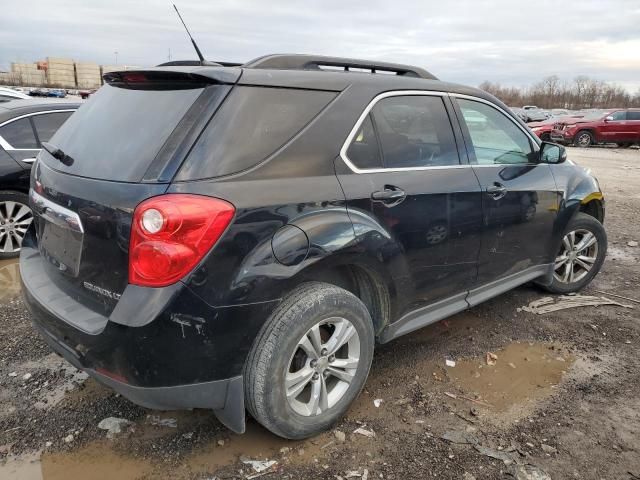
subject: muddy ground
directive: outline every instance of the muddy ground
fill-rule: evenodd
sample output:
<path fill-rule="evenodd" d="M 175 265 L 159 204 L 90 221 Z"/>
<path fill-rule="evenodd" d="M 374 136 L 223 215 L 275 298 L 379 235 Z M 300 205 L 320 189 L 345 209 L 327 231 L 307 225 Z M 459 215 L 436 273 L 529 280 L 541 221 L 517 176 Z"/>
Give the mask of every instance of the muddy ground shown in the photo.
<path fill-rule="evenodd" d="M 525 286 L 434 325 L 377 348 L 371 374 L 365 390 L 335 430 L 303 442 L 282 441 L 250 421 L 246 435 L 233 435 L 206 411 L 160 413 L 139 408 L 82 374 L 55 355 L 33 333 L 15 281 L 18 275 L 15 263 L 0 262 L 0 479 L 202 479 L 251 478 L 257 472 L 242 460 L 276 460 L 262 478 L 320 479 L 379 478 L 503 479 L 515 477 L 517 469 L 533 472 L 516 478 L 544 478 L 542 470 L 554 479 L 640 479 L 640 303 L 634 309 L 615 306 L 585 307 L 538 315 L 519 309 L 546 294 L 532 286 Z M 595 148 L 586 150 L 570 149 L 569 158 L 591 168 L 599 179 L 607 197 L 607 227 L 610 243 L 607 263 L 585 294 L 600 295 L 603 291 L 640 300 L 640 248 L 627 245 L 640 239 L 640 149 Z M 133 422 L 110 440 L 97 424 L 109 416 Z M 496 354 L 495 365 L 487 365 L 486 352 Z M 372 437 L 353 432 L 359 428 L 374 433 Z M 456 361 L 455 367 L 447 367 L 445 360 Z"/>

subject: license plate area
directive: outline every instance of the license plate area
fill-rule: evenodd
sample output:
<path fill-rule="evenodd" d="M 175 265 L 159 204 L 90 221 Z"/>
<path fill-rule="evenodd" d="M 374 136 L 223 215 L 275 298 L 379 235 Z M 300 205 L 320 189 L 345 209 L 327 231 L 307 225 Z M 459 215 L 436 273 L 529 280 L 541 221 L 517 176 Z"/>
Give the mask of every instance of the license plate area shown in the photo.
<path fill-rule="evenodd" d="M 84 232 L 79 216 L 74 212 L 50 201 L 32 190 L 31 195 L 32 206 L 37 218 L 37 229 L 40 253 L 48 261 L 63 273 L 74 277 L 78 277 L 81 260 Z"/>

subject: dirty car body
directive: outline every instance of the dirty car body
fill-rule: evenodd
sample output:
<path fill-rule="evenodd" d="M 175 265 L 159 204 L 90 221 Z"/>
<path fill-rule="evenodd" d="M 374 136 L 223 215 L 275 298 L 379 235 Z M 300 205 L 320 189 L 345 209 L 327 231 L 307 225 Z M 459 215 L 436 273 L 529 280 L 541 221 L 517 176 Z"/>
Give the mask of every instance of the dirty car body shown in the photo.
<path fill-rule="evenodd" d="M 244 432 L 245 367 L 257 337 L 272 314 L 295 287 L 310 280 L 338 286 L 360 298 L 369 311 L 377 342 L 385 342 L 479 303 L 530 280 L 549 284 L 566 225 L 581 211 L 603 220 L 604 200 L 596 181 L 587 172 L 560 158 L 546 162 L 540 141 L 497 99 L 477 89 L 441 82 L 426 72 L 383 65 L 397 75 L 322 70 L 331 59 L 300 66 L 299 57 L 274 56 L 239 67 L 175 66 L 106 74 L 106 83 L 50 141 L 63 155 L 41 152 L 32 172 L 30 197 L 36 218 L 25 239 L 21 255 L 22 288 L 36 327 L 51 347 L 75 365 L 138 404 L 156 409 L 209 408 L 232 430 Z M 196 231 L 203 222 L 217 230 L 203 252 L 198 250 L 208 233 L 172 260 L 171 253 L 184 247 L 171 237 L 188 219 L 158 240 L 148 232 L 165 229 L 168 220 L 152 210 L 168 211 L 174 208 L 212 209 L 211 217 L 191 226 Z M 492 122 L 503 123 L 524 147 L 518 154 L 490 146 Z M 414 125 L 438 125 L 432 136 L 405 130 L 409 116 Z M 186 270 L 172 271 L 184 254 L 192 263 Z M 467 125 L 464 119 L 480 116 L 488 120 Z"/>

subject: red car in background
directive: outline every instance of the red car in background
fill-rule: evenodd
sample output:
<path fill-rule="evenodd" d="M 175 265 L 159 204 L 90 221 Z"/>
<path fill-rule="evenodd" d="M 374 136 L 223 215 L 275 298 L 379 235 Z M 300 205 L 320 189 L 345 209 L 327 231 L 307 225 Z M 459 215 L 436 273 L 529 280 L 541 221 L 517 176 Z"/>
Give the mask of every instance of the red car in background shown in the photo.
<path fill-rule="evenodd" d="M 622 147 L 627 147 L 640 142 L 640 109 L 618 109 L 603 113 L 599 113 L 595 118 L 587 116 L 556 123 L 551 133 L 551 140 L 559 143 L 572 144 L 582 147 L 586 147 L 601 143 L 615 143 Z"/>
<path fill-rule="evenodd" d="M 571 123 L 573 120 L 584 117 L 584 114 L 577 114 L 573 115 L 568 115 L 550 118 L 543 121 L 535 122 L 531 122 L 526 125 L 543 141 L 551 141 L 551 133 L 555 125 L 561 123 Z"/>

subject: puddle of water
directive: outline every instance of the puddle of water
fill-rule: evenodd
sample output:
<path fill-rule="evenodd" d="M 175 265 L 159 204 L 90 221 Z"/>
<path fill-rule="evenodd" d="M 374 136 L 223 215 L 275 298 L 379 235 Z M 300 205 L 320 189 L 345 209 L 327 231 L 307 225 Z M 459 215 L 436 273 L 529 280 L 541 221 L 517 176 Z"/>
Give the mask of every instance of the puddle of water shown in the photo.
<path fill-rule="evenodd" d="M 148 476 L 154 471 L 154 463 L 132 457 L 127 457 L 116 454 L 109 445 L 103 442 L 97 442 L 86 447 L 71 453 L 45 453 L 41 459 L 41 475 L 43 480 L 110 480 L 114 479 L 123 480 L 133 480 Z"/>
<path fill-rule="evenodd" d="M 19 295 L 21 287 L 20 286 L 20 281 L 19 264 L 17 259 L 13 259 L 9 260 L 0 260 L 0 303 L 6 303 Z"/>
<path fill-rule="evenodd" d="M 480 400 L 490 405 L 490 408 L 468 402 L 466 406 L 474 406 L 503 420 L 509 420 L 510 413 L 518 416 L 538 401 L 550 395 L 553 388 L 561 382 L 563 376 L 576 360 L 560 346 L 547 344 L 513 343 L 501 350 L 495 352 L 498 357 L 495 365 L 487 365 L 485 358 L 458 361 L 454 368 L 448 368 L 446 372 L 452 383 L 468 397 Z"/>

